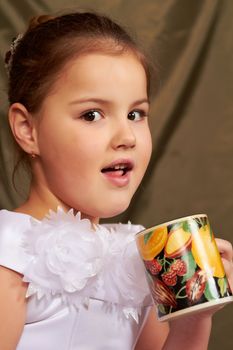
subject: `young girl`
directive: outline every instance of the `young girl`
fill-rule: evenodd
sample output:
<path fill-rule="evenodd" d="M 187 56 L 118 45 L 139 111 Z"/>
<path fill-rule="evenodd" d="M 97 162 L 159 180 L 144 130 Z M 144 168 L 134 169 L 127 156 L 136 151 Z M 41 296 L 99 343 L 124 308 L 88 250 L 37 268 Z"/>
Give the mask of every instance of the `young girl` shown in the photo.
<path fill-rule="evenodd" d="M 181 318 L 168 324 L 157 322 L 140 261 L 134 243 L 134 235 L 143 227 L 134 225 L 98 225 L 99 218 L 108 218 L 123 212 L 128 206 L 146 170 L 151 154 L 151 140 L 147 117 L 149 112 L 149 87 L 150 83 L 149 66 L 145 56 L 123 29 L 109 19 L 92 13 L 74 13 L 56 17 L 42 16 L 31 22 L 28 30 L 14 41 L 6 58 L 9 75 L 9 120 L 13 135 L 22 152 L 22 157 L 30 164 L 32 176 L 30 192 L 27 201 L 12 212 L 5 210 L 0 211 L 0 349 L 9 350 L 58 350 L 165 349 L 207 349 L 213 310 Z M 229 242 L 217 240 L 231 284 L 232 282 L 232 249 Z"/>

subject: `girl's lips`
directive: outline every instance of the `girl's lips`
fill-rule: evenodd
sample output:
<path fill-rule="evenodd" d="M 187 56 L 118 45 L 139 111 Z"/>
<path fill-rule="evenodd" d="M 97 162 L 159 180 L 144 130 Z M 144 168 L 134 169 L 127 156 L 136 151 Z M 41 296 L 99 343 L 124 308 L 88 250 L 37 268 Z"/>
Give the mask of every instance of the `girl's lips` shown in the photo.
<path fill-rule="evenodd" d="M 130 173 L 133 169 L 134 165 L 132 161 L 127 159 L 119 159 L 111 163 L 102 169 L 101 171 L 105 178 L 109 181 L 114 185 L 118 187 L 122 187 L 127 186 L 130 180 Z"/>
<path fill-rule="evenodd" d="M 111 171 L 105 172 L 103 173 L 104 177 L 114 185 L 118 187 L 122 187 L 127 186 L 130 180 L 130 171 L 128 171 L 123 175 L 122 173 L 124 172 L 121 170 L 117 170 L 119 171 L 114 170 L 116 171 Z"/>

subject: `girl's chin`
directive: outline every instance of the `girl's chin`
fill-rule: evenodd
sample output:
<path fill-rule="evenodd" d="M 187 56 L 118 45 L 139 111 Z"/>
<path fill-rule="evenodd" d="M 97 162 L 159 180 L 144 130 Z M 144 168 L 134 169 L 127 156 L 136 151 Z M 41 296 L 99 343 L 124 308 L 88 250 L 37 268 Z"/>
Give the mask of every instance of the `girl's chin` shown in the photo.
<path fill-rule="evenodd" d="M 102 197 L 102 202 L 98 202 L 96 206 L 90 206 L 89 208 L 85 209 L 81 208 L 77 209 L 77 206 L 71 206 L 72 208 L 76 208 L 75 210 L 76 212 L 80 211 L 82 213 L 82 217 L 85 218 L 89 218 L 91 221 L 96 222 L 100 219 L 105 219 L 112 218 L 121 214 L 125 211 L 126 211 L 129 206 L 131 199 L 131 198 L 124 199 L 120 201 L 119 198 L 114 197 L 111 201 L 109 199 L 108 201 L 103 199 Z"/>
<path fill-rule="evenodd" d="M 111 208 L 112 207 L 108 207 L 104 212 L 104 209 L 99 217 L 105 219 L 114 217 L 119 215 L 126 211 L 129 206 L 130 202 L 128 202 L 127 205 L 117 206 L 117 207 L 115 206 Z"/>

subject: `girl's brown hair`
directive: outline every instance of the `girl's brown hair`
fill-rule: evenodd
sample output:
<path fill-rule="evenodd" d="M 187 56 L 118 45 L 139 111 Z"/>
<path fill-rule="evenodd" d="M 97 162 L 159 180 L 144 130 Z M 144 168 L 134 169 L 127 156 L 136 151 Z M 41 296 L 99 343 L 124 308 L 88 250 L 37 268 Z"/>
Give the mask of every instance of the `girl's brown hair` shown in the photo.
<path fill-rule="evenodd" d="M 150 72 L 149 65 L 145 56 L 125 30 L 107 17 L 93 13 L 88 12 L 84 13 L 76 13 L 68 14 L 57 17 L 43 15 L 32 19 L 26 32 L 18 42 L 13 54 L 7 53 L 5 62 L 9 64 L 9 88 L 8 93 L 10 105 L 15 102 L 20 102 L 27 108 L 29 112 L 34 112 L 38 111 L 49 90 L 60 73 L 63 66 L 72 59 L 82 54 L 93 52 L 103 52 L 111 54 L 120 54 L 125 51 L 129 51 L 136 55 L 142 64 L 146 72 L 148 83 L 148 92 L 150 88 Z"/>

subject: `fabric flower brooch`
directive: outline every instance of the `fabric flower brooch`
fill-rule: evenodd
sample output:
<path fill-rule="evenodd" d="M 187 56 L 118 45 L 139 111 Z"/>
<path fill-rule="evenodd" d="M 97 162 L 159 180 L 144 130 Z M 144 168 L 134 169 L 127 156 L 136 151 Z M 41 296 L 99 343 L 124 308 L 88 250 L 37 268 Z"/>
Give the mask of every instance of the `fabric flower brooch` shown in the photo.
<path fill-rule="evenodd" d="M 51 212 L 41 222 L 31 218 L 31 229 L 25 232 L 23 246 L 30 258 L 30 262 L 26 267 L 23 280 L 29 283 L 27 298 L 36 293 L 38 298 L 60 295 L 63 301 L 78 308 L 82 304 L 88 305 L 89 298 L 99 299 L 111 305 L 115 305 L 122 310 L 126 317 L 132 316 L 137 322 L 141 307 L 152 304 L 142 263 L 139 257 L 134 240 L 134 235 L 141 230 L 142 226 L 128 224 L 98 225 L 93 226 L 88 219 L 81 219 L 80 213 L 74 215 L 73 210 L 66 213 L 59 207 L 57 212 Z"/>

